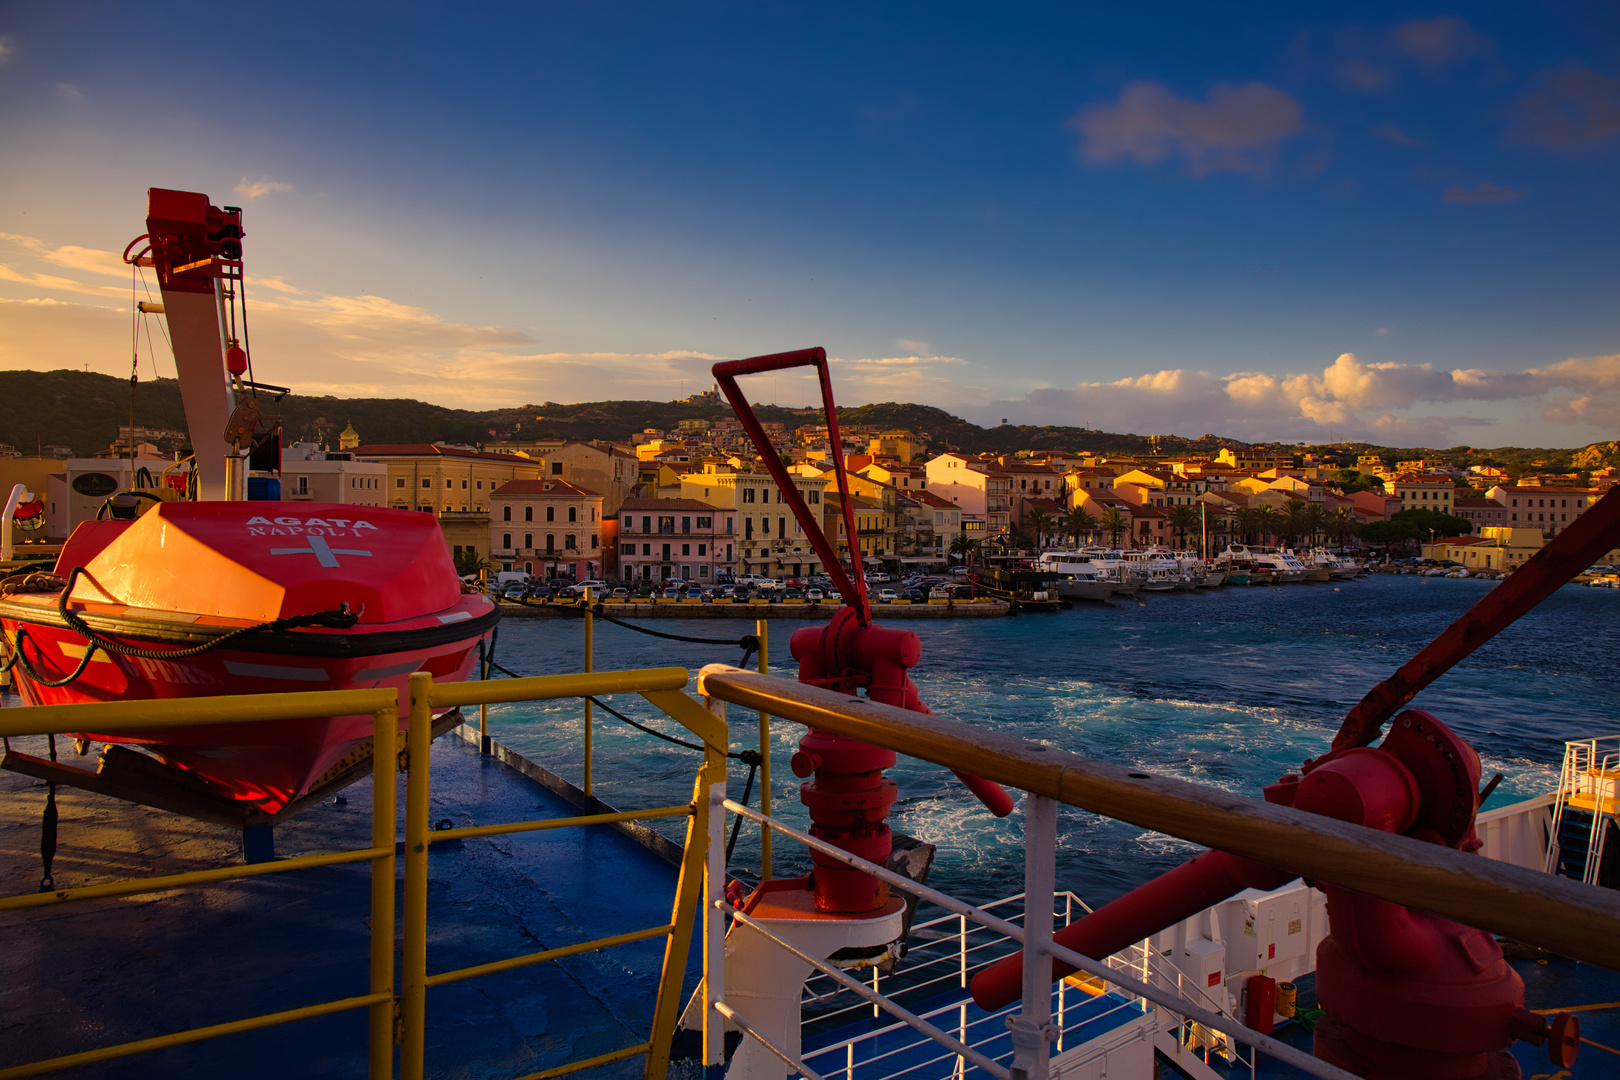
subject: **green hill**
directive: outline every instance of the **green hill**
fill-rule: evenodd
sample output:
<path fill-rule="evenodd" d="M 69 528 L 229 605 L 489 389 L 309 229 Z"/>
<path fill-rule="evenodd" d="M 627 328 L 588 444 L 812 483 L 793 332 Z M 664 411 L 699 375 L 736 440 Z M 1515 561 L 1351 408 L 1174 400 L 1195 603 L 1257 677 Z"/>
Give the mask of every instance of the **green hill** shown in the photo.
<path fill-rule="evenodd" d="M 647 427 L 672 429 L 683 419 L 715 419 L 732 415 L 725 404 L 630 400 L 535 405 L 486 411 L 458 410 L 410 399 L 311 397 L 291 394 L 279 406 L 288 441 L 304 439 L 335 445 L 340 431 L 350 422 L 367 443 L 446 442 L 479 445 L 496 439 L 553 437 L 623 441 Z M 0 440 L 27 454 L 46 444 L 68 445 L 78 455 L 90 455 L 109 446 L 131 417 L 130 384 L 116 377 L 78 371 L 0 370 Z M 1206 435 L 1196 440 L 1174 435 L 1119 434 L 1077 427 L 1008 425 L 984 428 L 932 406 L 887 402 L 839 409 L 839 423 L 928 432 L 931 450 L 1003 453 L 1026 449 L 1126 453 L 1213 453 L 1221 446 L 1247 447 L 1246 443 Z M 1393 460 L 1439 454 L 1463 464 L 1490 462 L 1540 468 L 1592 468 L 1620 462 L 1620 445 L 1601 442 L 1576 450 L 1512 448 L 1485 450 L 1457 447 L 1446 451 L 1382 448 L 1363 443 L 1323 448 L 1339 454 L 1376 451 Z M 184 431 L 186 426 L 177 379 L 141 382 L 135 388 L 134 423 L 141 427 Z M 756 406 L 761 420 L 782 422 L 788 429 L 821 422 L 819 410 Z"/>

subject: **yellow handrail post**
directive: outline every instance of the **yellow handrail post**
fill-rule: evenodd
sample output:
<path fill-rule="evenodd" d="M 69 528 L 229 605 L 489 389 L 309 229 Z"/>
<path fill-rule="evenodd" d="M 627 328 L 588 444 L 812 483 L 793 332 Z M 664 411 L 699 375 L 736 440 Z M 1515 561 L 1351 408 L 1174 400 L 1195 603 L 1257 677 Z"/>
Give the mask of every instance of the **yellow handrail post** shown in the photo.
<path fill-rule="evenodd" d="M 584 702 L 584 754 L 583 789 L 585 796 L 593 795 L 593 739 L 592 706 L 588 697 Z M 586 586 L 585 593 L 584 624 L 584 672 L 588 674 L 593 671 L 594 635 L 594 621 L 590 605 L 592 600 L 592 588 Z"/>
<path fill-rule="evenodd" d="M 707 830 L 705 787 L 706 763 L 695 779 L 692 806 L 672 910 L 671 922 L 673 929 L 667 940 L 655 1004 L 649 1047 L 644 1069 L 644 1080 L 665 1080 L 675 1028 L 682 1005 L 681 993 L 698 908 L 701 901 L 705 867 Z"/>
<path fill-rule="evenodd" d="M 762 760 L 760 774 L 760 812 L 767 817 L 771 816 L 771 765 L 770 714 L 762 711 L 758 714 L 759 750 Z M 760 618 L 756 623 L 756 634 L 759 643 L 758 656 L 758 673 L 769 675 L 768 621 Z M 772 837 L 768 826 L 762 826 L 761 843 L 761 880 L 767 881 L 772 879 Z"/>
<path fill-rule="evenodd" d="M 397 811 L 397 789 L 396 780 L 399 709 L 397 704 L 374 713 L 372 848 L 388 852 L 372 860 L 371 893 L 370 992 L 389 994 L 389 1000 L 371 1006 L 369 1024 L 369 1080 L 391 1080 L 393 1073 L 394 1019 L 395 858 L 393 853 Z"/>
<path fill-rule="evenodd" d="M 429 673 L 415 672 L 409 678 L 410 695 L 406 753 L 406 805 L 404 867 L 402 967 L 400 1080 L 421 1080 L 424 1073 L 429 791 L 428 787 L 431 746 L 431 699 L 433 680 Z"/>

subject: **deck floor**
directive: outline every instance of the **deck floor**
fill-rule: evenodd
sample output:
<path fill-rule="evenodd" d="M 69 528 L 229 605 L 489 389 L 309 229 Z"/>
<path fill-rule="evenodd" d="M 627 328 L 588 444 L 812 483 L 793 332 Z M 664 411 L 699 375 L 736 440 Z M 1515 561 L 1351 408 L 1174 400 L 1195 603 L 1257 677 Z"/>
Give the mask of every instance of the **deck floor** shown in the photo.
<path fill-rule="evenodd" d="M 369 868 L 362 864 L 293 872 L 186 891 L 60 905 L 0 915 L 0 1067 L 367 992 Z M 600 827 L 470 840 L 431 854 L 429 972 L 451 969 L 668 922 L 675 869 L 615 831 Z M 493 1078 L 520 1075 L 646 1041 L 663 947 L 660 939 L 435 989 L 428 996 L 428 1073 L 436 1078 Z M 232 831 L 80 791 L 59 790 L 60 840 L 54 871 L 58 888 L 238 863 L 239 837 Z M 366 1076 L 366 1013 L 361 1010 L 158 1051 L 61 1073 L 72 1078 L 230 1076 L 238 1080 Z M 451 735 L 434 745 L 432 818 L 466 825 L 573 815 L 571 806 Z M 0 772 L 0 896 L 34 892 L 40 878 L 39 823 L 45 795 L 43 782 Z M 278 856 L 369 846 L 371 785 L 368 779 L 345 791 L 346 803 L 316 806 L 275 830 Z M 592 1075 L 639 1076 L 642 1062 L 635 1057 Z M 19 750 L 44 754 L 44 740 L 13 740 Z"/>

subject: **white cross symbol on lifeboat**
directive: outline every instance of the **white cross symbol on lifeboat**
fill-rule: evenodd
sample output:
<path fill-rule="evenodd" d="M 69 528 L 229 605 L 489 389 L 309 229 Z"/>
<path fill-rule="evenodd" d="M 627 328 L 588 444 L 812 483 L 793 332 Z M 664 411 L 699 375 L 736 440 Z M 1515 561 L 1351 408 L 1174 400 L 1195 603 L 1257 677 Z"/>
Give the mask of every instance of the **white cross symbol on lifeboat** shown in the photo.
<path fill-rule="evenodd" d="M 311 535 L 306 537 L 310 546 L 306 548 L 272 548 L 271 555 L 314 554 L 322 567 L 337 568 L 341 565 L 335 556 L 340 555 L 371 557 L 373 553 L 366 550 L 332 549 L 321 535 Z"/>

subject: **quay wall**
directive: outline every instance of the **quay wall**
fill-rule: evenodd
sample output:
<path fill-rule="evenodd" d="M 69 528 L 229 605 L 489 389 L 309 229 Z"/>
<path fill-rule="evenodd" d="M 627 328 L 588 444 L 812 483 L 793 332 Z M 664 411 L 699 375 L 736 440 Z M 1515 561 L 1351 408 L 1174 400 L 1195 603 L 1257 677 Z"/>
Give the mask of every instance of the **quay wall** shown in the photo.
<path fill-rule="evenodd" d="M 610 601 L 603 601 L 602 610 L 607 614 L 622 618 L 798 619 L 823 621 L 830 618 L 841 605 L 786 601 L 774 603 L 722 603 L 675 601 Z M 949 602 L 872 604 L 874 616 L 883 622 L 904 619 L 990 618 L 1008 616 L 1011 607 L 1006 601 Z M 574 602 L 561 603 L 510 601 L 502 599 L 499 604 L 503 617 L 575 617 L 580 613 Z"/>

